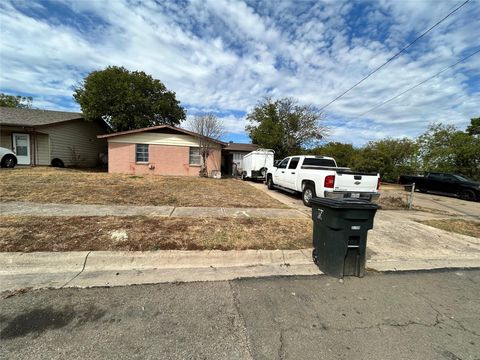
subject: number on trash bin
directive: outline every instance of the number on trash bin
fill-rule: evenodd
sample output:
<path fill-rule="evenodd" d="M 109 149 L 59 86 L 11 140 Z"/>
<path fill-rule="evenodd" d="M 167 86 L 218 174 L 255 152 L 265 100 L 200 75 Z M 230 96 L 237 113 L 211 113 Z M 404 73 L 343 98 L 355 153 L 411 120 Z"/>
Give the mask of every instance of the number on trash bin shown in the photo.
<path fill-rule="evenodd" d="M 320 220 L 322 220 L 322 216 L 324 211 L 323 209 L 318 209 L 317 219 Z"/>

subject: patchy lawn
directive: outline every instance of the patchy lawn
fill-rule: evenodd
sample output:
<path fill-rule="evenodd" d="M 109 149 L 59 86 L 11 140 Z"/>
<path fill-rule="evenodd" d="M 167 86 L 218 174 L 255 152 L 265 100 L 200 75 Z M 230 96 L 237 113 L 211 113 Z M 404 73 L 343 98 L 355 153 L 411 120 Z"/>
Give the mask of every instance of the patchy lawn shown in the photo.
<path fill-rule="evenodd" d="M 285 208 L 286 206 L 262 192 L 249 185 L 234 179 L 209 179 L 197 177 L 145 176 L 110 174 L 104 172 L 69 169 L 59 169 L 43 167 L 0 170 L 0 201 L 27 201 L 43 203 L 109 204 L 156 205 L 185 206 Z"/>
<path fill-rule="evenodd" d="M 419 221 L 420 223 L 437 228 L 448 231 L 464 235 L 480 238 L 480 222 L 458 219 L 443 219 L 439 220 L 431 220 Z"/>
<path fill-rule="evenodd" d="M 379 206 L 380 205 L 382 210 L 408 210 L 408 203 L 409 195 L 404 194 L 400 195 L 393 195 L 390 194 L 386 195 L 381 195 L 377 202 Z M 413 211 L 419 211 L 448 216 L 453 215 L 450 211 L 443 210 L 424 207 L 416 205 L 413 205 L 412 208 Z"/>
<path fill-rule="evenodd" d="M 400 196 L 387 196 L 381 195 L 377 202 L 381 207 L 381 209 L 386 210 L 401 210 L 408 209 L 408 204 L 406 199 Z"/>
<path fill-rule="evenodd" d="M 2 216 L 0 220 L 0 252 L 64 251 L 115 250 L 141 251 L 171 249 L 186 250 L 206 250 L 210 249 L 229 250 L 258 249 L 300 249 L 312 246 L 312 222 L 308 219 L 253 219 L 225 218 L 201 219 L 141 217 L 48 217 Z"/>

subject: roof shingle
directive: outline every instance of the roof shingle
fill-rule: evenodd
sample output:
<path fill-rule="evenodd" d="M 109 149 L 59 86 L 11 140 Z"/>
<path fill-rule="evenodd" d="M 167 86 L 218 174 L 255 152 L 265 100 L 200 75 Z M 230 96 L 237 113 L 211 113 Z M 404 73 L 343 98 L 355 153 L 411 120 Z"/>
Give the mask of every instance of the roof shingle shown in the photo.
<path fill-rule="evenodd" d="M 70 112 L 52 111 L 48 110 L 26 109 L 4 107 L 0 107 L 0 124 L 5 125 L 32 126 L 38 126 L 51 124 L 78 119 L 82 119 L 83 117 L 82 113 Z"/>
<path fill-rule="evenodd" d="M 225 150 L 233 151 L 248 152 L 254 151 L 260 148 L 261 147 L 255 144 L 239 143 L 235 143 L 231 142 L 226 145 Z"/>

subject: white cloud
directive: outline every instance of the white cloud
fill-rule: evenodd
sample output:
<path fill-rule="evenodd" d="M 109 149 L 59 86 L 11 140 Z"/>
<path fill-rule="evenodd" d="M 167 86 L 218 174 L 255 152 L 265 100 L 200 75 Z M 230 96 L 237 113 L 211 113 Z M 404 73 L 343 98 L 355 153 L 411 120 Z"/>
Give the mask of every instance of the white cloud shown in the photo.
<path fill-rule="evenodd" d="M 87 72 L 111 65 L 121 65 L 133 70 L 142 70 L 162 80 L 189 109 L 189 113 L 216 112 L 232 133 L 242 133 L 246 117 L 237 115 L 239 111 L 248 111 L 265 95 L 277 97 L 291 96 L 321 107 L 390 57 L 410 40 L 453 9 L 455 4 L 448 2 L 427 1 L 417 2 L 382 1 L 378 3 L 365 3 L 365 13 L 356 13 L 359 3 L 330 1 L 321 2 L 291 1 L 250 3 L 229 0 L 178 2 L 142 2 L 134 5 L 126 0 L 112 1 L 81 1 L 58 3 L 58 8 L 64 7 L 78 19 L 72 22 L 59 18 L 53 19 L 45 3 L 23 2 L 1 2 L 0 7 L 0 86 L 3 91 L 33 94 L 37 106 L 63 109 L 76 107 L 65 103 L 65 97 L 71 96 L 73 87 Z M 416 136 L 432 121 L 443 121 L 465 126 L 470 117 L 477 116 L 480 99 L 480 55 L 411 92 L 363 117 L 358 116 L 381 102 L 439 71 L 467 54 L 478 44 L 480 9 L 473 0 L 401 56 L 327 109 L 325 117 L 337 119 L 331 138 L 358 143 L 384 136 Z"/>

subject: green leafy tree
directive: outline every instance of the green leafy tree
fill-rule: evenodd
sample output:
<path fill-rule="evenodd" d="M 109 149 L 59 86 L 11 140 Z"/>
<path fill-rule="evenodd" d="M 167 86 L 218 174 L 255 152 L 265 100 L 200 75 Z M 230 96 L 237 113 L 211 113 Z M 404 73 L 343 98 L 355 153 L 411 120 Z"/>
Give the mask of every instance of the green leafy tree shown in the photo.
<path fill-rule="evenodd" d="M 2 93 L 0 93 L 0 106 L 3 107 L 18 108 L 27 109 L 31 109 L 32 107 L 32 97 L 18 96 L 10 95 Z"/>
<path fill-rule="evenodd" d="M 247 116 L 248 124 L 245 128 L 253 142 L 265 148 L 269 148 L 275 150 L 277 159 L 300 152 L 302 148 L 306 148 L 314 146 L 325 137 L 327 130 L 324 126 L 321 126 L 321 113 L 316 110 L 313 106 L 307 105 L 300 105 L 297 100 L 290 98 L 285 98 L 278 100 L 274 100 L 267 98 L 257 104 L 253 110 Z"/>
<path fill-rule="evenodd" d="M 480 179 L 480 138 L 476 135 L 471 126 L 467 130 L 467 132 L 460 131 L 452 125 L 436 124 L 432 124 L 425 133 L 418 138 L 418 140 L 423 167 L 424 171 L 433 171 L 455 173 L 459 173 L 475 179 Z"/>
<path fill-rule="evenodd" d="M 466 132 L 470 135 L 476 135 L 476 136 L 480 135 L 480 117 L 476 118 L 472 118 L 471 121 L 470 125 L 467 127 Z"/>
<path fill-rule="evenodd" d="M 383 181 L 396 182 L 400 174 L 417 172 L 419 166 L 418 157 L 418 146 L 416 142 L 408 138 L 398 139 L 387 138 L 377 141 L 368 142 L 356 155 L 353 162 L 353 169 L 361 171 L 366 171 L 379 172 Z"/>
<path fill-rule="evenodd" d="M 104 70 L 91 72 L 74 91 L 74 98 L 80 105 L 85 118 L 89 120 L 101 118 L 109 123 L 113 131 L 121 131 L 152 126 L 161 124 L 178 125 L 186 118 L 186 114 L 176 97 L 174 92 L 167 90 L 162 82 L 141 71 L 130 71 L 122 67 L 110 66 Z"/>
<path fill-rule="evenodd" d="M 316 155 L 329 156 L 334 158 L 336 161 L 338 166 L 343 167 L 353 167 L 355 159 L 357 155 L 361 150 L 354 148 L 352 144 L 348 144 L 337 142 L 330 142 L 320 146 L 316 147 L 308 151 L 309 154 Z"/>

